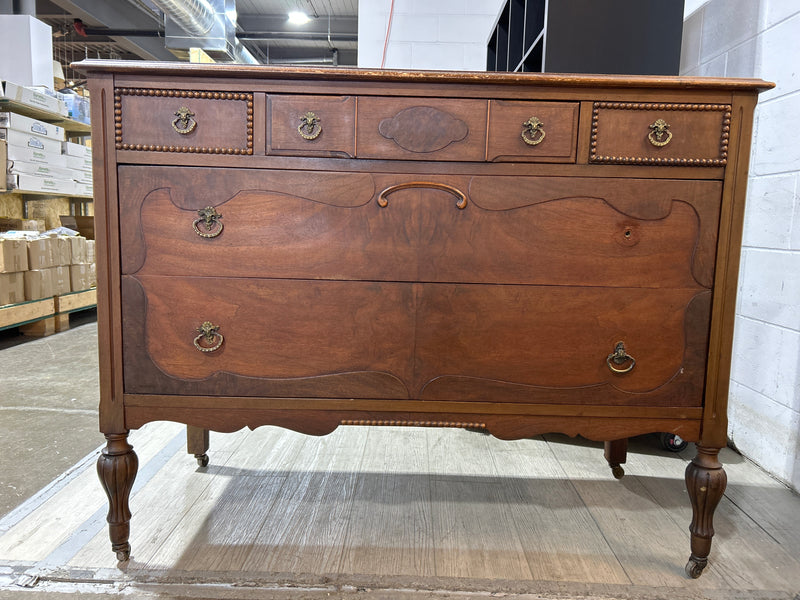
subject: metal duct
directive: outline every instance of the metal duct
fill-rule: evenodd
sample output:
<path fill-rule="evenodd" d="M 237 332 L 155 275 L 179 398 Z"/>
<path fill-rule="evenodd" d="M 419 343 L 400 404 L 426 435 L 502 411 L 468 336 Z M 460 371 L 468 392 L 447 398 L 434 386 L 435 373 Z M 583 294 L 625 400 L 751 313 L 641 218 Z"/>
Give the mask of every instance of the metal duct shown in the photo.
<path fill-rule="evenodd" d="M 204 36 L 210 31 L 217 18 L 214 10 L 208 0 L 152 0 L 158 7 L 188 33 L 197 36 Z"/>
<path fill-rule="evenodd" d="M 233 50 L 233 58 L 235 63 L 252 64 L 261 64 L 237 38 Z"/>

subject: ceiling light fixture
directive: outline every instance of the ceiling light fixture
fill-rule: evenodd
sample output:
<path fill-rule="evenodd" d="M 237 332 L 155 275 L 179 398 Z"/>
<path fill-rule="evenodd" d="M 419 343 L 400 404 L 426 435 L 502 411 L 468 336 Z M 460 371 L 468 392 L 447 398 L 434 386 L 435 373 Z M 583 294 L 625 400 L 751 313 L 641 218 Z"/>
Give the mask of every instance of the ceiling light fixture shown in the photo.
<path fill-rule="evenodd" d="M 307 23 L 311 20 L 309 16 L 305 13 L 301 11 L 293 11 L 288 13 L 288 19 L 289 23 L 296 25 L 303 25 Z"/>

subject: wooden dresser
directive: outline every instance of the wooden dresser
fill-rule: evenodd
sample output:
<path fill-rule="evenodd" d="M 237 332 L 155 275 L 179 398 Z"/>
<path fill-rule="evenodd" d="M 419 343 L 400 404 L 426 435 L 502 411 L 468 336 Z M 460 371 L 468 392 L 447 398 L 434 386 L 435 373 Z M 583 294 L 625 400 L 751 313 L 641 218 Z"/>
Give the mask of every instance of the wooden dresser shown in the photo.
<path fill-rule="evenodd" d="M 207 464 L 208 430 L 226 431 L 271 424 L 321 436 L 343 425 L 398 425 L 484 428 L 504 440 L 556 431 L 606 441 L 606 457 L 619 477 L 629 435 L 670 431 L 699 446 L 685 477 L 692 503 L 690 577 L 700 576 L 710 550 L 713 512 L 726 486 L 717 453 L 726 442 L 726 409 L 739 254 L 752 121 L 757 93 L 772 84 L 750 80 L 377 71 L 84 61 L 92 96 L 98 259 L 101 388 L 100 427 L 108 441 L 97 468 L 110 500 L 109 522 L 113 549 L 121 561 L 129 558 L 129 495 L 138 465 L 127 432 L 155 419 L 189 424 L 189 451 Z"/>

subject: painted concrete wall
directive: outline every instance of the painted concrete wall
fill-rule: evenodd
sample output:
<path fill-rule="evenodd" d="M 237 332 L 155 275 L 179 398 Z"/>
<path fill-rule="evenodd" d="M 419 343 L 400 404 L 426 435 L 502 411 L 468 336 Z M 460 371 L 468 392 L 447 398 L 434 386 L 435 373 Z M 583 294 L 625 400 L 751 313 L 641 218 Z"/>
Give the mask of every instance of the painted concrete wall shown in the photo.
<path fill-rule="evenodd" d="M 782 480 L 800 490 L 800 300 L 800 97 L 800 3 L 792 0 L 689 0 L 686 4 L 681 65 L 681 74 L 706 76 L 759 77 L 777 83 L 777 88 L 761 95 L 756 115 L 741 265 L 730 395 L 730 438 L 740 451 Z"/>
<path fill-rule="evenodd" d="M 387 46 L 385 68 L 395 69 L 448 70 L 485 70 L 486 60 L 486 42 L 504 0 L 395 0 L 391 29 Z M 380 67 L 389 17 L 391 0 L 359 0 L 358 48 L 358 67 Z"/>

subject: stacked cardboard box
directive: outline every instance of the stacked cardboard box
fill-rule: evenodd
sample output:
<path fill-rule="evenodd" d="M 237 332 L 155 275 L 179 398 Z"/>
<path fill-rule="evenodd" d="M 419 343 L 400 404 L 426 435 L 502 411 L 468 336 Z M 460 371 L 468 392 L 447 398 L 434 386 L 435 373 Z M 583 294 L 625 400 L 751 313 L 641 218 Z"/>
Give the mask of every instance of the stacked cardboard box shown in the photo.
<path fill-rule="evenodd" d="M 25 301 L 30 301 L 90 289 L 96 282 L 93 240 L 91 246 L 83 236 L 40 236 L 24 232 L 11 232 L 0 235 L 0 306 Z"/>

